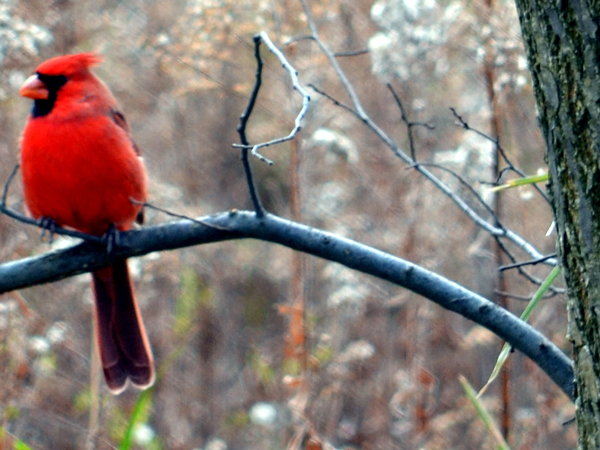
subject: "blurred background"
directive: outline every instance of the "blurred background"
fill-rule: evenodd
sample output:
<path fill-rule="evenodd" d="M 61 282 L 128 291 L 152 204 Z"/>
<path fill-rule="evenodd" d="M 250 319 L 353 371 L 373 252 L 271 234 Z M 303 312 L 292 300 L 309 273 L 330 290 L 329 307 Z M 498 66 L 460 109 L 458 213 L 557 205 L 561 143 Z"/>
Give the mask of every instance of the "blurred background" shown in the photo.
<path fill-rule="evenodd" d="M 461 373 L 478 389 L 486 382 L 502 344 L 493 334 L 403 289 L 336 265 L 267 243 L 245 240 L 152 254 L 130 261 L 136 290 L 161 377 L 135 420 L 131 419 L 139 394 L 134 389 L 114 398 L 101 385 L 100 398 L 93 393 L 98 374 L 92 368 L 90 275 L 0 295 L 0 448 L 10 448 L 17 438 L 33 449 L 118 448 L 131 424 L 134 439 L 128 448 L 177 449 L 382 448 L 472 449 L 496 447 L 463 393 L 457 378 Z M 238 150 L 236 127 L 254 83 L 255 63 L 252 37 L 265 30 L 297 70 L 303 86 L 311 84 L 347 105 L 351 102 L 334 71 L 309 34 L 301 3 L 295 0 L 160 0 L 0 0 L 0 179 L 3 184 L 19 158 L 19 140 L 31 103 L 18 95 L 18 87 L 45 58 L 92 50 L 106 59 L 96 70 L 119 100 L 147 164 L 152 204 L 193 217 L 250 206 Z M 554 252 L 555 236 L 545 236 L 552 219 L 550 206 L 530 186 L 492 197 L 486 184 L 495 180 L 495 147 L 492 141 L 458 126 L 451 107 L 473 128 L 496 137 L 515 166 L 531 176 L 544 168 L 544 143 L 537 128 L 532 91 L 514 5 L 506 0 L 428 0 L 310 1 L 309 5 L 322 40 L 335 53 L 371 118 L 408 152 L 407 126 L 386 83 L 392 84 L 409 118 L 432 126 L 412 126 L 415 158 L 451 169 L 470 183 L 499 212 L 502 221 L 545 253 Z M 275 165 L 252 161 L 263 202 L 271 212 L 354 239 L 422 265 L 520 313 L 537 286 L 512 271 L 500 280 L 496 266 L 509 261 L 499 257 L 492 239 L 429 182 L 401 161 L 359 120 L 310 88 L 312 102 L 296 140 L 262 151 Z M 532 362 L 515 353 L 503 380 L 493 385 L 482 399 L 517 449 L 562 449 L 576 446 L 576 428 L 562 424 L 573 415 L 573 405 Z M 253 144 L 289 134 L 302 102 L 279 61 L 263 47 L 263 84 L 247 134 Z M 74 244 L 58 237 L 52 246 L 40 241 L 40 231 L 0 215 L 0 263 Z M 559 295 L 541 302 L 531 323 L 567 352 L 565 299 Z M 486 212 L 452 174 L 431 168 L 480 212 Z M 22 211 L 21 183 L 16 179 L 10 190 L 9 205 Z M 172 218 L 148 209 L 147 225 L 164 223 Z M 528 272 L 542 280 L 550 270 L 537 266 Z M 512 248 L 519 260 L 529 257 Z"/>

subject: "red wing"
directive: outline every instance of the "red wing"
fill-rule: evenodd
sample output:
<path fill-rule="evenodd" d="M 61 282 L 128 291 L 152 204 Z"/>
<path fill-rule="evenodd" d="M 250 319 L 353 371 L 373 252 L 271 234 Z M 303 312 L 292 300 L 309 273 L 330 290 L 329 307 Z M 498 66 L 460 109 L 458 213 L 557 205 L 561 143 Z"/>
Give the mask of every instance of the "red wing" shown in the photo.
<path fill-rule="evenodd" d="M 130 131 L 129 126 L 126 120 L 124 115 L 119 111 L 111 108 L 111 117 L 115 124 L 125 131 L 128 137 L 137 156 L 141 158 L 141 152 L 139 148 L 133 140 L 130 135 Z M 135 219 L 138 224 L 143 224 L 144 220 L 144 212 L 142 208 Z"/>
<path fill-rule="evenodd" d="M 111 108 L 111 114 L 112 118 L 116 125 L 123 129 L 125 131 L 129 138 L 133 148 L 137 156 L 141 156 L 141 152 L 139 148 L 133 140 L 130 135 L 130 129 L 124 115 L 119 111 Z"/>

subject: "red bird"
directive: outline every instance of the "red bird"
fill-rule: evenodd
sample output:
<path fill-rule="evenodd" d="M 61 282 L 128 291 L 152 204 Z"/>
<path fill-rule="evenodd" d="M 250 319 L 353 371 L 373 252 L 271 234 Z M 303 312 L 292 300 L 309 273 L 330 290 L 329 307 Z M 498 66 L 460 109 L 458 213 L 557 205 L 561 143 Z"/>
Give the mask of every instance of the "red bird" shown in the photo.
<path fill-rule="evenodd" d="M 23 135 L 21 153 L 21 162 L 25 203 L 35 219 L 50 219 L 60 226 L 72 228 L 89 234 L 101 236 L 114 227 L 119 231 L 129 230 L 141 211 L 142 206 L 131 201 L 145 202 L 147 195 L 147 175 L 137 147 L 129 135 L 129 128 L 114 97 L 104 83 L 89 70 L 102 61 L 96 54 L 87 53 L 55 57 L 42 63 L 20 89 L 20 94 L 35 101 Z M 93 272 L 92 282 L 95 301 L 94 317 L 97 343 L 107 384 L 112 393 L 118 394 L 126 388 L 128 380 L 136 387 L 144 389 L 154 384 L 155 375 L 152 355 L 129 275 L 127 261 L 123 260 L 109 267 Z"/>

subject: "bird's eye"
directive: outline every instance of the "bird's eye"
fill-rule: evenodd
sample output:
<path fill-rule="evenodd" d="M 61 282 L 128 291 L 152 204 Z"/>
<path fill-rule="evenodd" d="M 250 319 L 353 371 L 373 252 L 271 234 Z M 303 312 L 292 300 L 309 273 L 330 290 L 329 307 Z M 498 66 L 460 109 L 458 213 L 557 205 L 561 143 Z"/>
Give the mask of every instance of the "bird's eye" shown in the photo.
<path fill-rule="evenodd" d="M 39 73 L 37 75 L 40 80 L 45 84 L 49 91 L 54 92 L 58 91 L 68 80 L 66 76 L 62 75 L 47 75 Z"/>

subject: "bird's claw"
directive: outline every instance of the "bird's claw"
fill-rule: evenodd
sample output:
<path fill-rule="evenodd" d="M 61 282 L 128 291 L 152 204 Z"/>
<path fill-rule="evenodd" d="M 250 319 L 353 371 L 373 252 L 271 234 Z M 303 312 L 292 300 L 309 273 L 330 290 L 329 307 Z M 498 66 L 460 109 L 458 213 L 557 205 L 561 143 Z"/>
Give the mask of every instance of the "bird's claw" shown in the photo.
<path fill-rule="evenodd" d="M 121 245 L 120 232 L 112 223 L 102 238 L 103 243 L 106 247 L 108 255 L 111 255 L 115 249 Z"/>
<path fill-rule="evenodd" d="M 42 230 L 40 237 L 41 240 L 43 241 L 46 236 L 48 236 L 48 243 L 51 244 L 53 243 L 53 237 L 56 230 L 59 226 L 55 220 L 49 217 L 43 217 L 39 219 L 38 223 Z"/>

